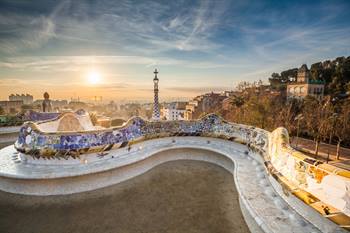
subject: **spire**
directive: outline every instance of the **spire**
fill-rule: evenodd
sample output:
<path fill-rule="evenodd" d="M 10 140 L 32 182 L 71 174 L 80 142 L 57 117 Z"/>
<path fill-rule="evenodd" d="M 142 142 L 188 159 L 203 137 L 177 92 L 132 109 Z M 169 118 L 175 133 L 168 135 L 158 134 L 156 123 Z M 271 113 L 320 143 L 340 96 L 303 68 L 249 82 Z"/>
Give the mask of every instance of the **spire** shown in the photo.
<path fill-rule="evenodd" d="M 152 72 L 156 75 L 155 76 L 153 80 L 155 83 L 157 81 L 158 83 L 159 80 L 157 76 L 157 74 L 159 73 L 156 68 L 154 72 Z"/>
<path fill-rule="evenodd" d="M 158 95 L 159 90 L 158 87 L 159 80 L 157 76 L 158 72 L 156 68 L 154 72 L 155 76 L 153 80 L 154 84 L 154 101 L 153 114 L 152 119 L 155 120 L 159 120 L 160 118 L 159 104 Z"/>

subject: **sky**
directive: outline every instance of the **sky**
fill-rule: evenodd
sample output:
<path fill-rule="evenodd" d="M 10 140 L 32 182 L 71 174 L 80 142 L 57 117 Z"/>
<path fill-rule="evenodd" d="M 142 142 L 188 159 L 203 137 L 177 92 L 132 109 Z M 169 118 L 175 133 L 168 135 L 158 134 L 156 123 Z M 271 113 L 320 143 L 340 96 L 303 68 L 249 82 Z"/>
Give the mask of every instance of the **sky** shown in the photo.
<path fill-rule="evenodd" d="M 71 0 L 0 0 L 0 99 L 6 100 L 11 93 L 31 93 L 36 98 L 42 98 L 43 92 L 48 91 L 52 99 L 62 99 L 79 98 L 83 100 L 90 100 L 97 96 L 103 96 L 103 100 L 131 101 L 140 100 L 153 100 L 153 72 L 156 67 L 159 71 L 160 101 L 187 99 L 209 91 L 231 90 L 241 81 L 267 81 L 272 72 L 280 72 L 287 69 L 328 59 L 350 55 L 350 1 L 236 1 L 224 0 L 200 1 L 180 0 L 176 1 L 84 0 L 75 1 Z"/>

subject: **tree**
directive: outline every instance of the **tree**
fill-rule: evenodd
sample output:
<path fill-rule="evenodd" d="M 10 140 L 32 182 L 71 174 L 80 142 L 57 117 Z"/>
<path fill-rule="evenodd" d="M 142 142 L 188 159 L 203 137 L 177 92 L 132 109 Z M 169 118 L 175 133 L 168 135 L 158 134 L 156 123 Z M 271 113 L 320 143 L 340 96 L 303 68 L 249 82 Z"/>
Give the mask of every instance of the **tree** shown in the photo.
<path fill-rule="evenodd" d="M 282 71 L 281 74 L 276 73 L 272 73 L 270 78 L 269 79 L 270 84 L 271 88 L 277 90 L 282 91 L 286 90 L 287 83 L 292 79 L 296 79 L 297 73 L 298 68 L 294 68 L 284 71 Z"/>
<path fill-rule="evenodd" d="M 331 71 L 330 76 L 331 74 L 331 79 L 329 83 L 326 88 L 327 92 L 333 96 L 338 96 L 346 92 L 346 87 L 347 85 L 350 81 L 350 57 L 347 58 L 343 57 L 338 57 L 332 62 L 333 64 L 333 68 Z"/>
<path fill-rule="evenodd" d="M 252 86 L 252 84 L 248 82 L 244 81 L 243 82 L 239 82 L 236 87 L 237 91 L 242 92 L 246 90 L 247 89 L 251 88 Z"/>
<path fill-rule="evenodd" d="M 315 63 L 311 65 L 310 69 L 311 77 L 313 80 L 317 80 L 321 77 L 323 76 L 322 71 L 323 69 L 322 62 L 317 62 L 319 63 Z"/>
<path fill-rule="evenodd" d="M 276 128 L 281 126 L 286 128 L 291 135 L 295 135 L 297 131 L 297 126 L 296 121 L 295 119 L 297 115 L 301 113 L 301 102 L 295 99 L 291 99 L 286 103 L 281 102 L 276 106 L 274 112 L 278 113 L 274 118 L 274 124 L 273 128 Z"/>
<path fill-rule="evenodd" d="M 319 144 L 321 140 L 325 138 L 329 135 L 329 131 L 330 127 L 329 126 L 332 113 L 332 107 L 329 98 L 324 100 L 325 101 L 320 101 L 310 96 L 307 96 L 303 104 L 303 113 L 305 125 L 309 135 L 313 137 L 315 142 L 315 155 L 318 155 L 319 148 Z"/>
<path fill-rule="evenodd" d="M 222 110 L 220 115 L 224 115 L 224 118 L 230 121 L 238 122 L 242 123 L 244 116 L 244 110 L 245 98 L 243 95 L 235 95 L 231 97 L 230 96 L 229 102 L 231 106 L 229 110 L 227 112 Z"/>
<path fill-rule="evenodd" d="M 270 86 L 274 89 L 280 89 L 280 87 L 282 84 L 281 76 L 277 73 L 272 73 L 270 78 L 269 79 Z"/>
<path fill-rule="evenodd" d="M 233 95 L 235 96 L 231 97 L 230 102 L 231 105 L 235 107 L 238 107 L 239 108 L 243 106 L 245 102 L 244 98 L 241 96 L 237 96 Z"/>
<path fill-rule="evenodd" d="M 293 79 L 295 80 L 297 76 L 297 73 L 298 69 L 296 68 L 292 68 L 294 69 L 289 69 L 285 71 L 282 71 L 281 74 L 281 82 L 285 84 L 292 80 Z"/>
<path fill-rule="evenodd" d="M 271 106 L 270 98 L 266 95 L 258 93 L 254 93 L 256 94 L 250 96 L 249 99 L 248 98 L 244 107 L 244 111 L 248 113 L 249 113 L 244 116 L 246 123 L 252 125 L 265 129 L 264 128 L 271 125 L 267 122 L 270 114 L 270 104 Z"/>
<path fill-rule="evenodd" d="M 349 137 L 350 133 L 350 100 L 346 100 L 344 104 L 342 105 L 340 113 L 337 116 L 334 127 L 334 134 L 337 138 L 337 144 L 336 159 L 338 160 L 340 156 L 340 146 L 344 139 Z"/>
<path fill-rule="evenodd" d="M 303 120 L 298 120 L 300 124 L 300 131 L 304 136 L 313 138 L 315 143 L 315 153 L 318 154 L 319 144 L 322 141 L 331 143 L 332 139 L 337 140 L 338 152 L 339 153 L 340 144 L 345 145 L 350 145 L 350 133 L 348 127 L 349 114 L 344 114 L 347 112 L 345 104 L 350 101 L 349 97 L 350 93 L 350 57 L 339 57 L 333 60 L 328 60 L 312 64 L 310 69 L 311 75 L 311 79 L 317 80 L 321 80 L 325 82 L 325 95 L 324 99 L 320 101 L 309 96 L 302 100 L 287 100 L 282 96 L 286 93 L 284 89 L 287 83 L 297 76 L 297 68 L 285 70 L 280 73 L 272 73 L 269 79 L 270 84 L 269 91 L 260 83 L 241 82 L 237 85 L 237 89 L 240 93 L 239 96 L 232 97 L 230 103 L 232 107 L 228 110 L 223 112 L 225 119 L 239 123 L 247 124 L 262 127 L 268 130 L 272 130 L 280 126 L 287 128 L 291 135 L 295 135 L 298 123 L 295 119 L 296 115 L 303 114 Z M 280 90 L 280 95 L 276 96 L 276 90 Z M 274 93 L 270 92 L 272 89 Z"/>

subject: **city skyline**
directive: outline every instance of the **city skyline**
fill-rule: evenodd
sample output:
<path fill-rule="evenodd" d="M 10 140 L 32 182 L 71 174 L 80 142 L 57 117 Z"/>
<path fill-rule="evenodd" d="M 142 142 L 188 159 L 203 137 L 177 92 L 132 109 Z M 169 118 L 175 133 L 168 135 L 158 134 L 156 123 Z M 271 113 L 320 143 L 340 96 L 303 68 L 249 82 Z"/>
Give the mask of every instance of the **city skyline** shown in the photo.
<path fill-rule="evenodd" d="M 210 91 L 220 91 L 230 89 L 240 81 L 256 81 L 260 79 L 266 82 L 271 72 L 279 72 L 285 69 L 297 67 L 304 63 L 308 64 L 350 54 L 350 35 L 349 16 L 350 4 L 345 1 L 306 3 L 302 1 L 257 2 L 241 1 L 179 1 L 170 3 L 163 1 L 134 2 L 130 1 L 42 1 L 30 2 L 1 0 L 0 8 L 0 99 L 7 99 L 11 93 L 31 93 L 36 100 L 42 98 L 43 91 L 48 91 L 54 99 L 67 99 L 80 97 L 83 101 L 98 96 L 103 96 L 105 100 L 142 100 L 151 101 L 153 97 L 153 69 L 159 68 L 160 101 L 179 98 L 190 98 L 198 94 Z"/>

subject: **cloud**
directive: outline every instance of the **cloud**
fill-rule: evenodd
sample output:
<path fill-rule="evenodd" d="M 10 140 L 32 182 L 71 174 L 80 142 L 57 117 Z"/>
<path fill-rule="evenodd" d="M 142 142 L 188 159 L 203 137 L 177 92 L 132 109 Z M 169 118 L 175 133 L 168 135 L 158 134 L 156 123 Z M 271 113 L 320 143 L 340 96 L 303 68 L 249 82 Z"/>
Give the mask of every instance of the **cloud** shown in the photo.
<path fill-rule="evenodd" d="M 78 10 L 88 8 L 86 5 L 75 2 L 71 3 L 73 9 L 76 9 L 76 17 L 72 17 L 66 13 L 62 13 L 54 18 L 57 25 L 56 37 L 62 39 L 86 41 L 109 44 L 129 53 L 142 54 L 154 54 L 174 50 L 192 51 L 199 50 L 212 50 L 220 46 L 209 38 L 214 33 L 215 26 L 219 24 L 222 13 L 226 10 L 223 6 L 226 1 L 215 2 L 207 1 L 200 1 L 199 7 L 195 4 L 188 4 L 186 8 L 179 6 L 175 3 L 168 4 L 162 4 L 151 1 L 130 3 L 129 1 L 125 1 L 114 3 L 109 1 L 108 3 L 94 4 L 89 7 L 94 9 L 95 13 L 92 17 L 85 12 L 92 9 Z"/>
<path fill-rule="evenodd" d="M 191 61 L 183 59 L 177 59 L 169 57 L 155 57 L 133 56 L 116 56 L 112 55 L 110 56 L 36 56 L 14 57 L 0 59 L 0 68 L 40 72 L 77 72 L 86 70 L 86 67 L 91 66 L 118 65 L 144 65 L 145 67 L 166 66 L 179 66 L 198 69 L 210 69 L 228 67 L 242 66 L 242 64 L 235 64 L 231 61 L 227 62 L 222 62 L 218 60 L 214 61 Z"/>
<path fill-rule="evenodd" d="M 46 15 L 40 14 L 41 15 L 22 14 L 15 12 L 3 12 L 0 15 L 0 27 L 2 31 L 0 34 L 0 53 L 10 54 L 11 55 L 23 50 L 40 48 L 45 44 L 52 38 L 56 36 L 55 32 L 56 26 L 55 21 L 55 17 L 71 2 L 67 0 L 62 1 L 53 8 L 52 12 Z"/>
<path fill-rule="evenodd" d="M 318 4 L 312 4 L 312 6 L 305 4 L 285 4 L 289 6 L 284 8 L 274 8 L 267 10 L 261 7 L 256 9 L 255 13 L 248 14 L 249 18 L 244 16 L 241 20 L 241 23 L 235 28 L 241 32 L 246 49 L 256 58 L 267 61 L 270 63 L 280 63 L 285 61 L 289 57 L 293 60 L 298 57 L 303 57 L 298 63 L 309 61 L 315 58 L 322 60 L 328 51 L 328 56 L 336 51 L 342 51 L 344 54 L 344 48 L 347 48 L 346 44 L 350 44 L 350 26 L 347 24 L 342 24 L 339 20 L 348 21 L 344 17 L 345 9 L 349 8 L 349 4 L 344 4 L 340 2 L 335 3 L 327 2 L 321 2 Z M 348 49 L 345 54 L 349 52 Z"/>
<path fill-rule="evenodd" d="M 273 72 L 277 72 L 306 63 L 310 63 L 350 53 L 350 37 L 349 12 L 350 4 L 345 1 L 309 3 L 305 2 L 285 2 L 281 3 L 263 2 L 253 3 L 241 0 L 233 2 L 227 0 L 213 1 L 206 0 L 200 1 L 134 1 L 128 0 L 112 1 L 108 0 L 92 1 L 60 1 L 53 5 L 48 1 L 25 2 L 21 1 L 7 1 L 10 6 L 6 7 L 6 3 L 0 3 L 0 80 L 10 77 L 26 80 L 46 80 L 50 77 L 50 83 L 63 86 L 80 77 L 89 68 L 95 66 L 106 72 L 110 81 L 121 81 L 109 86 L 99 87 L 118 91 L 130 89 L 142 92 L 144 88 L 131 84 L 148 82 L 145 73 L 156 66 L 169 74 L 166 85 L 175 86 L 166 90 L 172 93 L 179 91 L 184 94 L 214 89 L 217 83 L 230 85 L 235 82 L 243 79 L 249 81 L 266 78 Z M 202 87 L 196 87 L 198 79 Z"/>
<path fill-rule="evenodd" d="M 0 41 L 0 52 L 7 54 L 12 54 L 24 49 L 30 48 L 31 49 L 39 48 L 43 44 L 47 42 L 48 40 L 54 36 L 54 32 L 55 26 L 52 20 L 43 16 L 43 17 L 36 18 L 18 15 L 9 17 L 10 16 L 6 15 L 0 15 L 0 27 L 5 29 L 1 34 Z M 4 19 L 9 18 L 11 19 Z"/>
<path fill-rule="evenodd" d="M 155 58 L 136 56 L 37 56 L 33 57 L 15 57 L 4 59 L 0 62 L 0 68 L 17 69 L 31 71 L 46 71 L 50 72 L 54 71 L 59 72 L 75 71 L 79 71 L 87 66 L 95 65 L 95 66 L 112 64 L 136 64 L 148 66 L 159 65 L 163 65 L 176 64 L 180 62 L 180 61 L 174 59 L 166 58 Z"/>

